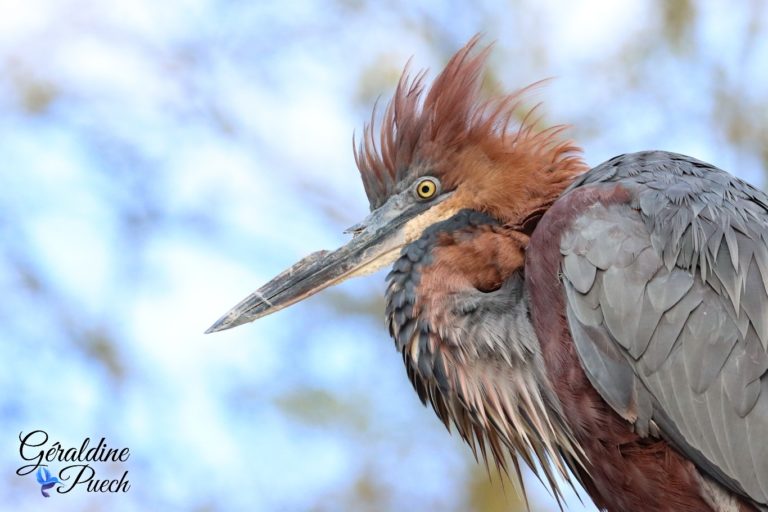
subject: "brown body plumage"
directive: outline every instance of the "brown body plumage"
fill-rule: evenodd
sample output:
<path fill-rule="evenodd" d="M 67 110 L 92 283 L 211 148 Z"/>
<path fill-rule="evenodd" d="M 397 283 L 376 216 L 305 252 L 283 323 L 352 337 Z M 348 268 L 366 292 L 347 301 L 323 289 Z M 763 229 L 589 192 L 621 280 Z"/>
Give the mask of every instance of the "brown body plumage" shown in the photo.
<path fill-rule="evenodd" d="M 418 396 L 432 405 L 449 430 L 453 426 L 478 455 L 504 469 L 519 456 L 535 471 L 537 463 L 559 499 L 558 479 L 571 482 L 570 470 L 599 507 L 612 511 L 646 510 L 731 512 L 768 509 L 768 470 L 753 442 L 735 437 L 731 432 L 768 433 L 768 393 L 760 394 L 768 368 L 768 291 L 751 285 L 768 279 L 768 197 L 708 164 L 677 154 L 653 152 L 624 155 L 588 171 L 577 146 L 561 137 L 563 126 L 540 129 L 533 110 L 520 112 L 524 90 L 487 101 L 480 97 L 481 76 L 488 49 L 476 51 L 476 38 L 451 59 L 427 91 L 423 73 L 403 76 L 377 130 L 375 114 L 354 154 L 373 213 L 353 229 L 354 238 L 338 251 L 314 253 L 254 293 L 217 322 L 210 331 L 232 327 L 281 309 L 333 284 L 393 263 L 388 279 L 386 319 Z"/>
<path fill-rule="evenodd" d="M 574 213 L 597 203 L 607 205 L 628 200 L 627 193 L 618 186 L 599 194 L 591 192 L 571 195 L 570 201 L 560 203 L 549 213 L 546 224 L 537 229 L 527 255 L 538 263 L 529 266 L 528 277 L 531 284 L 531 311 L 537 335 L 540 340 L 550 382 L 567 382 L 569 386 L 554 386 L 564 413 L 578 443 L 587 454 L 590 462 L 585 468 L 574 468 L 597 506 L 611 510 L 661 510 L 688 512 L 712 510 L 702 494 L 701 477 L 695 467 L 664 440 L 657 437 L 642 437 L 635 433 L 628 422 L 614 412 L 591 385 L 580 364 L 564 313 L 564 295 L 558 275 L 560 263 L 552 249 L 571 221 Z"/>

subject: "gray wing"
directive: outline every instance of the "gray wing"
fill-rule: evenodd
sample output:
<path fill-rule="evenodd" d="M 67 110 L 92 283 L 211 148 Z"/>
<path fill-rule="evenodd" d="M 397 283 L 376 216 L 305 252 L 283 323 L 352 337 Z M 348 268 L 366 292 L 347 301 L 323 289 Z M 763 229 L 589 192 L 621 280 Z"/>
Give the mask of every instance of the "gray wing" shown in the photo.
<path fill-rule="evenodd" d="M 768 316 L 768 196 L 711 165 L 680 155 L 658 152 L 619 156 L 584 175 L 572 188 L 605 186 L 617 182 L 630 193 L 630 203 L 606 206 L 596 205 L 581 212 L 561 239 L 562 269 L 569 325 L 581 360 L 592 383 L 613 409 L 630 421 L 643 436 L 658 429 L 706 473 L 729 488 L 763 506 L 768 504 Z"/>

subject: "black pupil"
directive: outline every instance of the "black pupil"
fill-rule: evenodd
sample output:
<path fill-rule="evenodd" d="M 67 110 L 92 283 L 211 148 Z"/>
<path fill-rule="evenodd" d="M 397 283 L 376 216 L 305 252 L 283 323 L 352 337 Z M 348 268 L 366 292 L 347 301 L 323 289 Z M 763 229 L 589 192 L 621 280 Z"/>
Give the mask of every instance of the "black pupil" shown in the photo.
<path fill-rule="evenodd" d="M 430 192 L 430 188 L 428 184 L 424 184 L 421 189 L 422 193 L 426 195 L 427 194 Z"/>

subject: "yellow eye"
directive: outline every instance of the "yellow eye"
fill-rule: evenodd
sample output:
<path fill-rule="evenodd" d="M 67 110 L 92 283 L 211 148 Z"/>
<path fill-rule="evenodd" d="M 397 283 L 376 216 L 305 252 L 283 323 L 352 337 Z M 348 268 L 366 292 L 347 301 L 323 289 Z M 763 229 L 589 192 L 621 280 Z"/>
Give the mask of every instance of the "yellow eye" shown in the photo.
<path fill-rule="evenodd" d="M 417 183 L 416 188 L 416 192 L 417 196 L 421 199 L 429 199 L 433 197 L 436 193 L 438 188 L 437 184 L 435 180 L 431 178 L 424 178 Z"/>

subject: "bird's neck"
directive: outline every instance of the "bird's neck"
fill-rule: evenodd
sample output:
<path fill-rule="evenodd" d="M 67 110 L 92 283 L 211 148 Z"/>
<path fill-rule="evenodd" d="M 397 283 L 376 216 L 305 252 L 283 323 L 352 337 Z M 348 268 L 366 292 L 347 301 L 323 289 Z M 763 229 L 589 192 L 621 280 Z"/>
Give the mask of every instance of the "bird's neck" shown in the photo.
<path fill-rule="evenodd" d="M 578 176 L 584 173 L 588 168 L 579 155 L 578 148 L 569 144 L 543 148 L 537 145 L 533 150 L 523 140 L 513 151 L 497 154 L 488 149 L 478 147 L 467 149 L 455 157 L 448 168 L 462 170 L 446 173 L 446 180 L 449 187 L 456 181 L 457 195 L 456 201 L 468 208 L 487 213 L 509 227 L 527 225 L 532 228 L 543 214 Z"/>
<path fill-rule="evenodd" d="M 448 426 L 453 423 L 463 438 L 485 457 L 488 452 L 498 465 L 505 466 L 507 452 L 517 452 L 533 467 L 538 460 L 549 482 L 554 484 L 556 472 L 568 479 L 565 467 L 579 458 L 569 430 L 562 419 L 557 400 L 547 380 L 539 344 L 531 324 L 522 270 L 527 237 L 502 226 L 494 219 L 481 213 L 464 210 L 454 217 L 427 230 L 421 238 L 404 249 L 388 278 L 387 317 L 390 331 L 404 359 L 409 377 L 423 402 L 429 401 L 442 421 Z"/>

